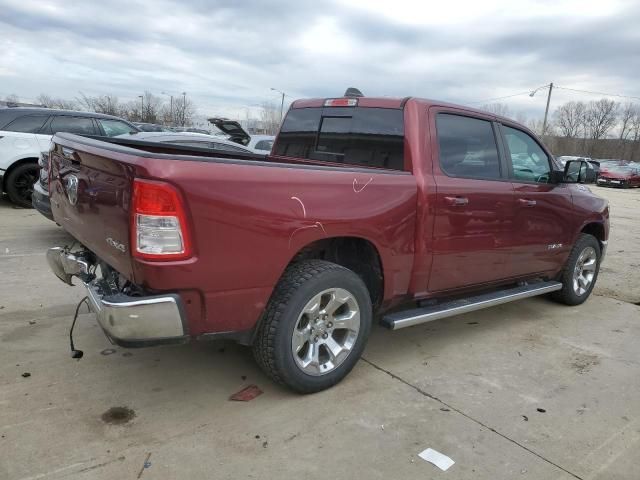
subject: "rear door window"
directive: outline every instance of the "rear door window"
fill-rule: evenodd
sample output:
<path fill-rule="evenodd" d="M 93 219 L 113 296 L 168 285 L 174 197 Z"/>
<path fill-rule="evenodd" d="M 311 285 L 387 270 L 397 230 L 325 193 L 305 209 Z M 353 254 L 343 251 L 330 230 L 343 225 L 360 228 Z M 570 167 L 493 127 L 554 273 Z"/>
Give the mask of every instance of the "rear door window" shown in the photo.
<path fill-rule="evenodd" d="M 4 130 L 8 131 L 28 133 L 39 133 L 46 120 L 48 119 L 49 115 L 25 115 L 14 120 L 5 127 Z"/>
<path fill-rule="evenodd" d="M 399 170 L 404 170 L 404 126 L 403 111 L 398 109 L 343 107 L 318 108 L 292 109 L 286 117 L 274 148 L 275 155 L 312 159 L 361 166 L 366 166 Z"/>
<path fill-rule="evenodd" d="M 438 142 L 440 155 L 440 166 L 444 173 L 450 176 L 463 178 L 492 180 L 501 178 L 500 162 L 495 135 L 491 121 L 447 113 L 439 113 L 436 119 Z"/>
<path fill-rule="evenodd" d="M 51 122 L 50 128 L 52 133 L 64 132 L 82 135 L 94 135 L 97 133 L 92 118 L 84 117 L 60 116 L 56 116 Z"/>

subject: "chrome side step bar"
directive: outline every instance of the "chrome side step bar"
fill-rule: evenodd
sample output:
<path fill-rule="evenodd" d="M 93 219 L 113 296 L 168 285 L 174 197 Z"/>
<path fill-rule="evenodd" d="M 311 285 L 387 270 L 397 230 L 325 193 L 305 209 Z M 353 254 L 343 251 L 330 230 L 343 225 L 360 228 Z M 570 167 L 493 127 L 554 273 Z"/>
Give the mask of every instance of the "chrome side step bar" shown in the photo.
<path fill-rule="evenodd" d="M 474 311 L 522 299 L 545 294 L 562 289 L 562 283 L 554 281 L 545 281 L 526 285 L 461 299 L 455 300 L 432 306 L 396 312 L 384 316 L 381 323 L 388 328 L 394 330 Z"/>

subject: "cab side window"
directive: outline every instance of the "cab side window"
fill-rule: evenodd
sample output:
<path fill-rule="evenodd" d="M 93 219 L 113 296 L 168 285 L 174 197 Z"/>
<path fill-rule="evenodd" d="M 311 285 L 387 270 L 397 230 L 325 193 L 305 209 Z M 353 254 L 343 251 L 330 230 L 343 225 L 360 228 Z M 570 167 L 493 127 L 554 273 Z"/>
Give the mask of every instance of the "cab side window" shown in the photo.
<path fill-rule="evenodd" d="M 536 141 L 528 134 L 522 131 L 509 127 L 503 125 L 502 128 L 508 149 L 507 158 L 511 163 L 512 167 L 511 177 L 515 180 L 524 182 L 543 183 L 549 183 L 551 170 L 548 156 Z"/>
<path fill-rule="evenodd" d="M 439 149 L 440 165 L 443 172 L 449 176 L 474 179 L 492 180 L 501 178 L 500 161 L 492 123 L 485 120 L 453 114 L 441 113 L 437 115 L 436 122 Z"/>

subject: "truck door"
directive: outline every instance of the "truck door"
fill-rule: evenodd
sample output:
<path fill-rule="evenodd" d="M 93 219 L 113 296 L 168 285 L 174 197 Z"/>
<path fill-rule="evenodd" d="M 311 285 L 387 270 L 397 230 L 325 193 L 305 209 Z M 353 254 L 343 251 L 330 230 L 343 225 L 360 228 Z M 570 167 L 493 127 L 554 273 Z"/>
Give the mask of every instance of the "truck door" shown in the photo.
<path fill-rule="evenodd" d="M 436 132 L 437 142 L 431 141 L 434 180 L 436 185 L 432 249 L 433 257 L 428 290 L 432 292 L 449 290 L 494 282 L 508 277 L 514 224 L 514 203 L 513 188 L 501 164 L 498 146 L 499 132 L 491 117 L 471 114 L 464 111 L 451 110 L 433 107 L 430 111 L 430 121 Z"/>
<path fill-rule="evenodd" d="M 502 124 L 500 128 L 503 137 L 510 179 L 514 187 L 516 218 L 514 228 L 512 270 L 514 276 L 524 276 L 532 274 L 557 271 L 564 263 L 571 249 L 572 233 L 577 227 L 574 217 L 571 193 L 568 185 L 550 183 L 552 162 L 549 156 L 535 138 L 528 133 L 514 126 Z"/>

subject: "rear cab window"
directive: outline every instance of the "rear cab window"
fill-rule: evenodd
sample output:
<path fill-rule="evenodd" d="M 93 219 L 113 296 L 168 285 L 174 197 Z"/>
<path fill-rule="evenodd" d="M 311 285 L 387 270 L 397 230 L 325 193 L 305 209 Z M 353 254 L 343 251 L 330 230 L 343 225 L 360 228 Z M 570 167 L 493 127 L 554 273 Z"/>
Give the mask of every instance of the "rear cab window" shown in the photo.
<path fill-rule="evenodd" d="M 450 113 L 438 113 L 436 119 L 436 125 L 441 169 L 447 176 L 483 180 L 498 180 L 502 178 L 500 162 L 495 133 L 491 121 Z"/>
<path fill-rule="evenodd" d="M 285 119 L 272 152 L 274 155 L 339 163 L 348 165 L 372 167 L 397 170 L 404 170 L 404 119 L 403 110 L 399 109 L 367 107 L 309 107 L 290 110 Z"/>

